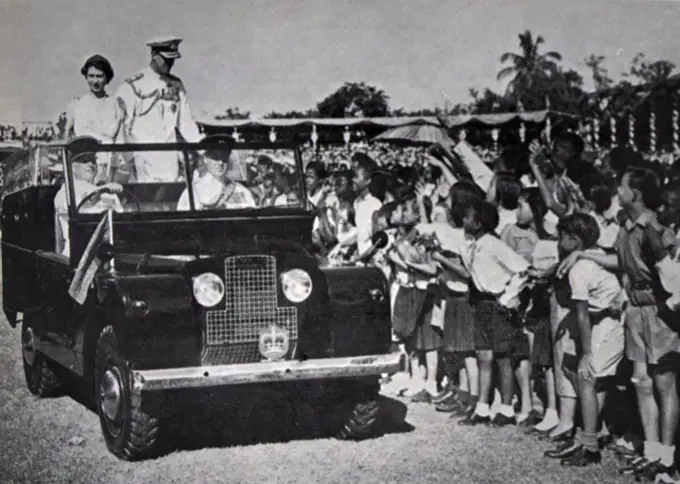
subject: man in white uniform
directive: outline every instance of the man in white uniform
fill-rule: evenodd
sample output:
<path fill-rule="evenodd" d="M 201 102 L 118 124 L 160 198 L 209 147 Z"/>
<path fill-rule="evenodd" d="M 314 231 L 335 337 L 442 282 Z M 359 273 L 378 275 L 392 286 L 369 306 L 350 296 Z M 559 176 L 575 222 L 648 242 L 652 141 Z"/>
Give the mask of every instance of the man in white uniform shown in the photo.
<path fill-rule="evenodd" d="M 151 50 L 151 61 L 149 66 L 126 80 L 118 90 L 117 96 L 122 102 L 125 109 L 124 134 L 126 141 L 130 143 L 172 143 L 180 141 L 198 142 L 201 137 L 198 127 L 191 113 L 182 81 L 169 73 L 176 59 L 181 57 L 178 48 L 181 39 L 172 37 L 153 40 L 147 43 Z M 137 152 L 134 163 L 137 182 L 172 182 L 181 178 L 179 159 L 179 154 L 165 152 Z"/>

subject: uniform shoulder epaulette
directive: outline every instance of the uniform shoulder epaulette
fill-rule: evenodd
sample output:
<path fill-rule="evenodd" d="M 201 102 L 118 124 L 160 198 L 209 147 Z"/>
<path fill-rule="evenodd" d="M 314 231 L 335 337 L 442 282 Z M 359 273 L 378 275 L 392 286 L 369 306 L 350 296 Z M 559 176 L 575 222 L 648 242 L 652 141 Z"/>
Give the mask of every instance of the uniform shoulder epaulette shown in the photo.
<path fill-rule="evenodd" d="M 136 82 L 137 81 L 144 77 L 144 73 L 142 72 L 140 72 L 136 74 L 127 78 L 125 81 L 125 82 L 130 83 Z"/>

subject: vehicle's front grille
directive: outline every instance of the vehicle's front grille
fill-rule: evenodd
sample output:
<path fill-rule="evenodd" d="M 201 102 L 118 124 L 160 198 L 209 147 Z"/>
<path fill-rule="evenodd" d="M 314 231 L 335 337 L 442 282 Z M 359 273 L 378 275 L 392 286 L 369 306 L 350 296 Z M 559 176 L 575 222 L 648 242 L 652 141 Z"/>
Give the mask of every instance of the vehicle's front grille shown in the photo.
<path fill-rule="evenodd" d="M 225 260 L 225 276 L 226 308 L 207 311 L 202 360 L 202 364 L 221 364 L 254 362 L 263 359 L 258 347 L 260 331 L 274 325 L 288 332 L 290 343 L 290 349 L 286 357 L 292 357 L 298 337 L 297 312 L 296 307 L 279 307 L 277 299 L 277 281 L 278 277 L 275 258 L 270 256 L 261 256 L 238 256 L 230 257 Z"/>

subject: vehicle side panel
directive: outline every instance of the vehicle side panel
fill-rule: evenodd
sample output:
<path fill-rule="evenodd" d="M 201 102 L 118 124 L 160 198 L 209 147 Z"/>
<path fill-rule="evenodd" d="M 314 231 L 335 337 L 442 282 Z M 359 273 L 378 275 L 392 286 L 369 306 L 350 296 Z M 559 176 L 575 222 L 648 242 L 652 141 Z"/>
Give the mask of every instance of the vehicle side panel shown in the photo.
<path fill-rule="evenodd" d="M 53 195 L 40 187 L 30 187 L 3 197 L 1 222 L 2 228 L 3 306 L 8 317 L 13 313 L 25 311 L 40 304 L 39 293 L 34 289 L 39 286 L 36 271 L 36 251 L 49 249 L 54 246 L 54 232 Z M 49 205 L 48 217 L 45 214 L 45 205 Z"/>

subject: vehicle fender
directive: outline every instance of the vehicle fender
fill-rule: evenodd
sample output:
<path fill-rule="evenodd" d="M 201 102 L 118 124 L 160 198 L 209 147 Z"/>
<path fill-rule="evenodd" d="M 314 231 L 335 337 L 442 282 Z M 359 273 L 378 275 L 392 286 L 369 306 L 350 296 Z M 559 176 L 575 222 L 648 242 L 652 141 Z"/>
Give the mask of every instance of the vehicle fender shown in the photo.
<path fill-rule="evenodd" d="M 332 352 L 334 356 L 356 356 L 364 354 L 378 354 L 388 352 L 391 345 L 391 315 L 388 283 L 383 273 L 375 267 L 342 267 L 323 269 L 328 285 L 328 314 L 332 338 Z"/>
<path fill-rule="evenodd" d="M 123 357 L 136 366 L 145 368 L 162 367 L 172 367 L 185 364 L 194 364 L 200 337 L 200 326 L 194 322 L 191 290 L 186 278 L 181 274 L 141 274 L 101 280 L 97 285 L 97 301 L 103 318 L 114 327 Z"/>

